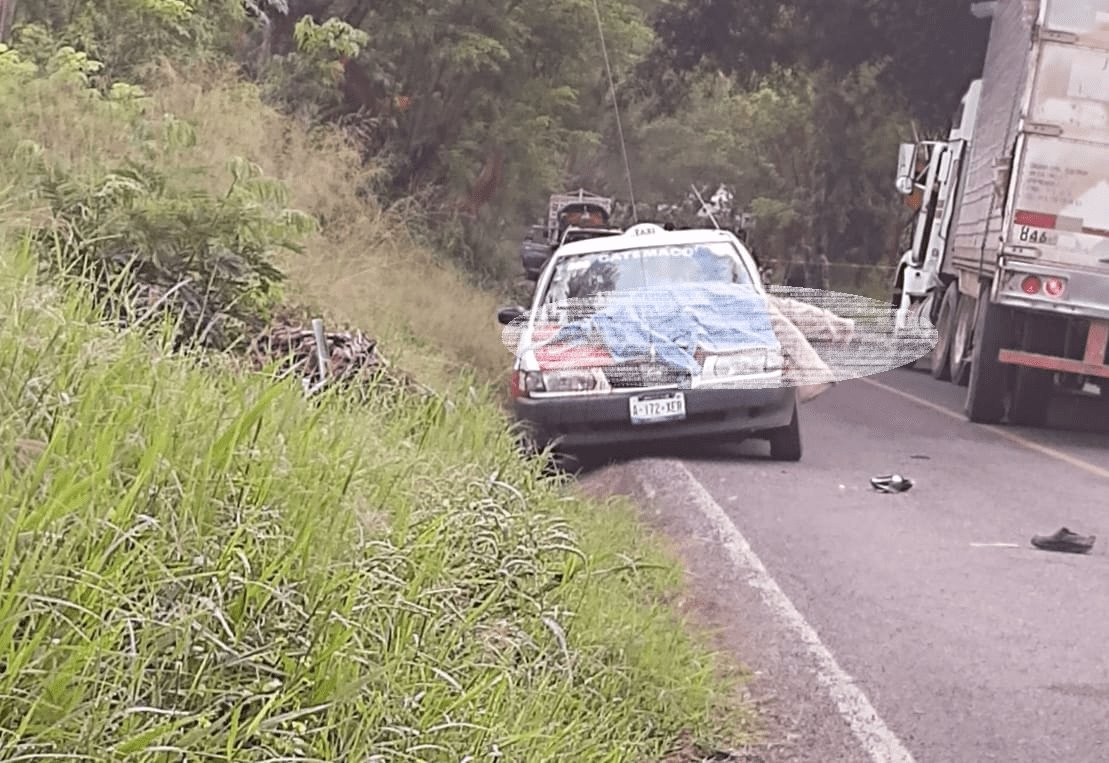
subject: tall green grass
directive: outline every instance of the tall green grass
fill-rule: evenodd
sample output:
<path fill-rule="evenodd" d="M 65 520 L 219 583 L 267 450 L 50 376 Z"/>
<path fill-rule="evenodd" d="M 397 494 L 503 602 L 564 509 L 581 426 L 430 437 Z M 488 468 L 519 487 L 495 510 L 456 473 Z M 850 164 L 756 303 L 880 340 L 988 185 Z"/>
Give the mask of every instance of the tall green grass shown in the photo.
<path fill-rule="evenodd" d="M 679 578 L 624 506 L 588 503 L 542 477 L 540 464 L 519 460 L 501 416 L 481 392 L 458 389 L 452 403 L 391 397 L 358 408 L 336 395 L 306 402 L 298 384 L 235 371 L 220 357 L 202 364 L 160 350 L 159 335 L 118 334 L 98 321 L 96 308 L 81 291 L 38 284 L 29 251 L 9 248 L 0 257 L 0 756 L 1 760 L 187 761 L 636 761 L 657 758 L 687 729 L 706 739 L 722 728 L 735 740 L 744 727 L 713 661 L 664 604 Z"/>

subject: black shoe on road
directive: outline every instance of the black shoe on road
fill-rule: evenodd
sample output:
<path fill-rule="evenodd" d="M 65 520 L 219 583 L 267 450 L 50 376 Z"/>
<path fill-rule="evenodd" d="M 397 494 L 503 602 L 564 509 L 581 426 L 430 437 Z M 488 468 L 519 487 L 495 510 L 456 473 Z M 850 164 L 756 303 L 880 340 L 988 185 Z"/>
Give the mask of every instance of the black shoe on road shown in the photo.
<path fill-rule="evenodd" d="M 1035 535 L 1030 542 L 1038 549 L 1058 552 L 1084 554 L 1092 550 L 1097 536 L 1081 536 L 1074 533 L 1064 527 L 1052 535 L 1048 536 Z"/>

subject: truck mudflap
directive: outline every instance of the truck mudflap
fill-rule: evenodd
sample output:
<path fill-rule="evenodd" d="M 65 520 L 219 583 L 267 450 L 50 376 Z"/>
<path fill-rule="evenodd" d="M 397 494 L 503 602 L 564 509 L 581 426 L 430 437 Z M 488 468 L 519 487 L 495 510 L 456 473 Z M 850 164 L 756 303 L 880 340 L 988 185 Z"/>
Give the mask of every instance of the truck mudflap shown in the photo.
<path fill-rule="evenodd" d="M 1109 320 L 1091 320 L 1082 361 L 1016 350 L 1006 349 L 1000 350 L 999 361 L 1005 364 L 1024 366 L 1043 370 L 1109 379 L 1109 365 L 1106 361 L 1109 344 Z"/>

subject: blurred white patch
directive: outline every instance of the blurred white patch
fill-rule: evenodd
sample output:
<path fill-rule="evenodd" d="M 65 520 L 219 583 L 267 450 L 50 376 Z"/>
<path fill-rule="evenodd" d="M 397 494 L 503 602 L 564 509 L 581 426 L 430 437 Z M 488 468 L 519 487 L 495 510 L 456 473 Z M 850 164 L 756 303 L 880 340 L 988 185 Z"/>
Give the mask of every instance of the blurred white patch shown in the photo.
<path fill-rule="evenodd" d="M 802 387 L 813 398 L 835 382 L 875 375 L 914 363 L 929 355 L 938 341 L 938 332 L 923 314 L 898 328 L 895 308 L 888 303 L 851 294 L 815 289 L 770 286 L 764 294 L 750 286 L 715 283 L 693 283 L 618 292 L 600 292 L 588 297 L 554 300 L 540 307 L 538 315 L 521 317 L 505 328 L 501 336 L 507 349 L 519 358 L 526 354 L 537 372 L 552 369 L 602 369 L 614 389 L 657 385 L 661 379 L 678 386 L 725 388 Z M 663 375 L 645 373 L 647 367 L 664 369 Z"/>

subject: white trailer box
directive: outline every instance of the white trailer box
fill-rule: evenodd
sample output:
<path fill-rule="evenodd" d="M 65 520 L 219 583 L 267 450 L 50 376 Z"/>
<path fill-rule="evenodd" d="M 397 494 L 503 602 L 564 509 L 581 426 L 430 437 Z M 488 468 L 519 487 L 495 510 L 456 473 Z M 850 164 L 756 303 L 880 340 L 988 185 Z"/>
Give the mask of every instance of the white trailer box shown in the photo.
<path fill-rule="evenodd" d="M 951 363 L 970 361 L 966 414 L 974 421 L 994 423 L 1008 417 L 1012 423 L 1042 423 L 1056 372 L 1082 378 L 1109 379 L 1106 349 L 1109 336 L 1109 0 L 997 0 L 982 79 L 981 100 L 945 270 L 955 274 L 960 292 L 956 336 Z M 968 357 L 955 358 L 955 349 L 967 351 Z"/>

